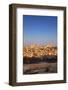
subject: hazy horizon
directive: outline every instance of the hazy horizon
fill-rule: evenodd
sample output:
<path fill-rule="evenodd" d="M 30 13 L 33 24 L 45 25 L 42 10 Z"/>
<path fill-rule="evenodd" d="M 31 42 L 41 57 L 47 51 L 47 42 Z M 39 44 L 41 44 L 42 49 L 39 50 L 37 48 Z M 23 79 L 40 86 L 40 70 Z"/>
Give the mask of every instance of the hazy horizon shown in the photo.
<path fill-rule="evenodd" d="M 27 15 L 23 15 L 23 21 L 24 25 L 23 26 L 24 40 L 24 45 L 38 44 L 38 45 L 42 44 L 41 45 L 49 44 L 49 43 L 53 44 L 57 46 L 57 17 L 55 16 L 39 16 Z"/>

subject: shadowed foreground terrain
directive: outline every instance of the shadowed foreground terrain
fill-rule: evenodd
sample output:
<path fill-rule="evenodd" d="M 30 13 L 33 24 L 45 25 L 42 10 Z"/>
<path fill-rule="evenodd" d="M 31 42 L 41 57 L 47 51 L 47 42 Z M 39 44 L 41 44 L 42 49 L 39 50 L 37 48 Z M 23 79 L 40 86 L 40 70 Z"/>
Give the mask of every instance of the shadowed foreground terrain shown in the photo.
<path fill-rule="evenodd" d="M 46 73 L 57 73 L 57 64 L 55 63 L 40 63 L 42 64 L 38 63 L 40 64 L 27 64 L 29 65 L 25 64 L 24 65 L 24 72 L 22 73 L 27 74 L 33 74 Z"/>
<path fill-rule="evenodd" d="M 26 60 L 23 60 L 27 62 L 24 62 L 23 70 L 23 74 L 33 74 L 46 73 L 57 73 L 57 57 L 52 57 L 54 58 L 48 58 L 44 59 L 34 58 L 31 60 L 31 57 L 29 61 L 29 57 L 27 60 L 27 58 L 23 58 Z M 41 60 L 42 60 L 42 61 L 41 62 Z"/>

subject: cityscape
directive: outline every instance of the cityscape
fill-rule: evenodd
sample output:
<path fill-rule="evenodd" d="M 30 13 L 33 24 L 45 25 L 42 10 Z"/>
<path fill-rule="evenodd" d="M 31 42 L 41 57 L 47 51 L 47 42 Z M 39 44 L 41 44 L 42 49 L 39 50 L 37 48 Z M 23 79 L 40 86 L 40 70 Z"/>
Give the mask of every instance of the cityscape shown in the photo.
<path fill-rule="evenodd" d="M 41 45 L 31 44 L 33 45 L 29 45 L 25 47 L 24 48 L 24 57 L 41 57 L 46 55 L 51 56 L 57 56 L 57 47 L 50 44 L 45 45 Z"/>

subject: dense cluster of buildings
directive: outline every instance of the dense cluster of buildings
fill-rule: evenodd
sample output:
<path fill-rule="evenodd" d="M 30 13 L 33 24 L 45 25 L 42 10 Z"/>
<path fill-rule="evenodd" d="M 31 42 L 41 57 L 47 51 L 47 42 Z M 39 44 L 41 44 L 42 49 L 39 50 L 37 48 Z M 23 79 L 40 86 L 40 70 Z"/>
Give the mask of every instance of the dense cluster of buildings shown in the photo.
<path fill-rule="evenodd" d="M 24 56 L 25 57 L 39 57 L 48 55 L 49 56 L 57 56 L 57 47 L 49 44 L 47 45 L 39 45 L 31 44 L 33 45 L 29 45 L 23 48 Z"/>

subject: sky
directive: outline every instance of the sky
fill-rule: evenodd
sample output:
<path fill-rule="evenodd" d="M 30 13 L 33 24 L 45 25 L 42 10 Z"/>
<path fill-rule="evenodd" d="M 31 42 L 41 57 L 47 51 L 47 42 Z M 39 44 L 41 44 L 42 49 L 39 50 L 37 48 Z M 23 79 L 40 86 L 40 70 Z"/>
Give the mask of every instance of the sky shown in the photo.
<path fill-rule="evenodd" d="M 23 18 L 23 29 L 24 41 L 24 45 L 35 44 L 44 44 L 51 43 L 56 45 L 57 43 L 57 17 L 55 16 L 38 16 L 28 15 L 24 15 Z"/>

